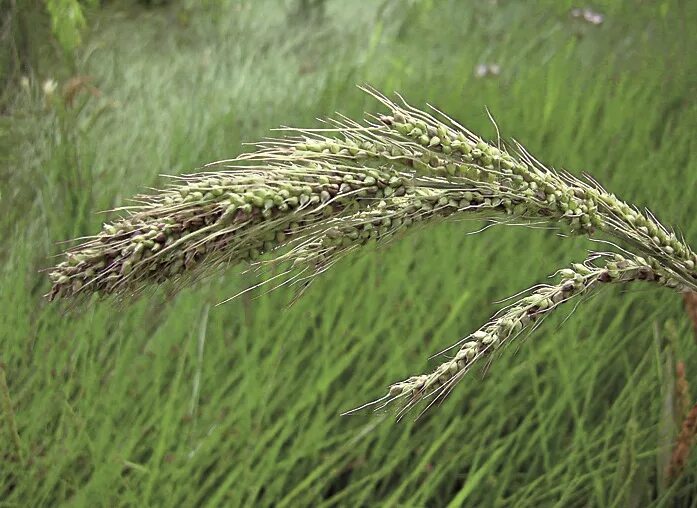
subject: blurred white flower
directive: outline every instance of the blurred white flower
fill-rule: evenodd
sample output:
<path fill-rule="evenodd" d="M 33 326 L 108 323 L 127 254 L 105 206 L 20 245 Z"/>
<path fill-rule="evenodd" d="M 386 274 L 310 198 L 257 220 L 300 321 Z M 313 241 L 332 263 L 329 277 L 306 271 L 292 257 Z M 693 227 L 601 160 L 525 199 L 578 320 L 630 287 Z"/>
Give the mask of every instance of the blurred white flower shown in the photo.
<path fill-rule="evenodd" d="M 20 80 L 20 86 L 25 90 L 29 90 L 30 86 L 30 82 L 28 77 L 26 76 L 22 76 Z"/>
<path fill-rule="evenodd" d="M 475 67 L 474 74 L 476 78 L 483 78 L 487 76 L 498 76 L 501 71 L 501 66 L 495 62 L 491 64 L 479 64 Z"/>
<path fill-rule="evenodd" d="M 56 89 L 58 85 L 56 81 L 54 79 L 50 78 L 46 80 L 45 80 L 42 87 L 43 91 L 46 96 L 52 96 Z"/>
<path fill-rule="evenodd" d="M 604 20 L 604 16 L 600 13 L 592 10 L 588 8 L 575 8 L 570 11 L 571 17 L 577 19 L 582 20 L 590 24 L 597 25 L 602 24 Z"/>
<path fill-rule="evenodd" d="M 590 11 L 586 11 L 585 16 L 584 14 L 584 19 L 590 23 L 595 25 L 599 25 L 603 23 L 604 19 L 603 15 L 599 13 L 594 12 Z"/>

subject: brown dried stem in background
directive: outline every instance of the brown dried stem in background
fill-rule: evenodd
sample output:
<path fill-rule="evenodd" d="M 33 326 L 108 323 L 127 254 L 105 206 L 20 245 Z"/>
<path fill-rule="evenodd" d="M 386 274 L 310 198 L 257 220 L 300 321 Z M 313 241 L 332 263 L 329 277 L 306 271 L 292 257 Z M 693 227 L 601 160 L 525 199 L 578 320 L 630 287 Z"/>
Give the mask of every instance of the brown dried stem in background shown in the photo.
<path fill-rule="evenodd" d="M 683 422 L 681 430 L 676 443 L 666 475 L 669 481 L 674 481 L 679 478 L 683 471 L 688 459 L 697 434 L 697 403 L 692 408 Z"/>
<path fill-rule="evenodd" d="M 686 312 L 692 323 L 695 335 L 695 339 L 697 342 L 697 292 L 685 292 L 683 295 L 684 303 Z"/>

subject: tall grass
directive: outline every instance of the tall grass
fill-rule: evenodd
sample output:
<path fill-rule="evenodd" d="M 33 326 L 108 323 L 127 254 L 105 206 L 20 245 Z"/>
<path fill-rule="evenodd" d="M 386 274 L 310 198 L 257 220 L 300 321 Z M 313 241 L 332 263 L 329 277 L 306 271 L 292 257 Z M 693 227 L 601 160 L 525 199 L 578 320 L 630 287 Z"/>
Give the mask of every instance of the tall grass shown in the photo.
<path fill-rule="evenodd" d="M 67 314 L 41 301 L 48 288 L 40 269 L 52 264 L 48 256 L 63 250 L 56 240 L 92 233 L 108 218 L 90 211 L 114 208 L 147 187 L 161 186 L 160 173 L 174 174 L 229 157 L 279 124 L 313 125 L 314 118 L 338 110 L 357 118 L 370 107 L 353 83 L 368 82 L 385 91 L 400 90 L 416 105 L 437 98 L 437 106 L 489 139 L 496 138 L 483 107 L 488 106 L 500 125 L 552 166 L 585 170 L 635 204 L 651 206 L 665 223 L 683 225 L 685 238 L 694 245 L 695 187 L 693 65 L 687 50 L 694 45 L 694 9 L 677 2 L 599 5 L 606 21 L 599 27 L 579 25 L 567 16 L 570 4 L 551 2 L 535 6 L 416 2 L 386 13 L 343 2 L 328 3 L 326 17 L 309 28 L 268 3 L 243 3 L 225 16 L 198 13 L 177 31 L 175 8 L 124 14 L 113 7 L 96 20 L 78 67 L 102 93 L 100 99 L 80 94 L 84 109 L 67 108 L 65 118 L 42 96 L 41 83 L 50 76 L 65 84 L 61 69 L 33 77 L 29 91 L 17 95 L 3 173 L 1 303 L 2 359 L 24 462 L 20 464 L 3 416 L 2 500 L 7 504 L 48 504 L 357 505 L 374 503 L 416 505 L 662 504 L 671 500 L 688 504 L 693 492 L 694 456 L 681 480 L 662 490 L 660 461 L 669 459 L 677 426 L 660 410 L 672 388 L 669 355 L 684 359 L 688 376 L 697 371 L 694 347 L 679 299 L 653 289 L 607 290 L 569 315 L 551 316 L 533 347 L 511 348 L 479 376 L 473 375 L 435 412 L 399 423 L 370 413 L 344 418 L 337 416 L 413 369 L 430 370 L 426 357 L 486 320 L 493 302 L 545 277 L 572 255 L 581 260 L 589 244 L 579 237 L 559 242 L 554 231 L 493 228 L 472 238 L 458 222 L 424 230 L 381 250 L 345 259 L 287 309 L 287 290 L 212 306 L 252 283 L 237 271 L 211 278 L 172 297 L 164 290 L 126 307 L 100 302 Z M 475 65 L 495 61 L 501 65 L 500 77 L 475 78 Z M 91 178 L 71 198 L 68 176 L 78 170 Z"/>

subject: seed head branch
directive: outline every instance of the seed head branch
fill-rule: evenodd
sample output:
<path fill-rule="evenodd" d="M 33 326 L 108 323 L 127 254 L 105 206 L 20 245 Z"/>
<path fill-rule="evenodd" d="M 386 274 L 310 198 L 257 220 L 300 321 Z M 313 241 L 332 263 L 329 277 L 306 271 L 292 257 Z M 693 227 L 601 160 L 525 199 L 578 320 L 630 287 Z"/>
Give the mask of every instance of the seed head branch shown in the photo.
<path fill-rule="evenodd" d="M 403 412 L 423 400 L 430 399 L 429 406 L 447 395 L 453 387 L 470 369 L 475 363 L 480 362 L 525 333 L 535 329 L 545 317 L 562 305 L 579 298 L 588 296 L 603 285 L 620 283 L 624 284 L 635 281 L 648 281 L 680 291 L 686 289 L 678 280 L 663 277 L 658 269 L 660 265 L 655 260 L 638 257 L 626 258 L 618 254 L 595 254 L 582 263 L 577 263 L 555 273 L 558 281 L 554 284 L 542 284 L 537 286 L 526 295 L 519 298 L 494 315 L 487 323 L 446 351 L 457 348 L 453 356 L 430 373 L 414 376 L 390 386 L 387 395 L 375 402 L 381 408 L 393 402 L 401 403 Z"/>

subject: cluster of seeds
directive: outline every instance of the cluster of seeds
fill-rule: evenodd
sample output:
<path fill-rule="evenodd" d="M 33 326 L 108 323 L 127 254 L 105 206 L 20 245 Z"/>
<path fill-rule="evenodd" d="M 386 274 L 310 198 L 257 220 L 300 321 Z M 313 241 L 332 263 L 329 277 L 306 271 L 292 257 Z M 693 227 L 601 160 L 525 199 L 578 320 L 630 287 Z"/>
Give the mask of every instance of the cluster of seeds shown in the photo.
<path fill-rule="evenodd" d="M 587 191 L 595 194 L 600 205 L 603 218 L 603 230 L 630 245 L 635 250 L 643 252 L 661 261 L 663 268 L 669 269 L 673 275 L 679 277 L 688 285 L 692 285 L 694 290 L 697 283 L 697 255 L 684 240 L 679 239 L 675 232 L 666 228 L 648 211 L 643 213 L 619 199 L 613 194 L 601 191 L 596 188 L 592 188 Z"/>
<path fill-rule="evenodd" d="M 663 262 L 663 269 L 697 290 L 697 255 L 686 242 L 660 224 L 650 212 L 641 212 L 606 191 L 594 182 L 587 183 L 568 174 L 558 173 L 540 164 L 518 145 L 514 155 L 503 147 L 486 142 L 441 113 L 440 118 L 403 103 L 399 105 L 376 92 L 368 91 L 390 111 L 363 125 L 346 119 L 333 122 L 336 128 L 321 131 L 298 129 L 291 130 L 301 135 L 295 140 L 282 139 L 266 143 L 256 156 L 263 159 L 276 157 L 286 161 L 320 160 L 352 170 L 363 167 L 391 167 L 415 177 L 441 178 L 437 185 L 479 193 L 501 204 L 491 208 L 529 220 L 543 220 L 555 224 L 566 223 L 579 234 L 592 234 L 599 230 L 633 247 L 636 252 L 655 257 Z"/>
<path fill-rule="evenodd" d="M 332 171 L 316 162 L 309 166 L 262 172 L 243 169 L 218 173 L 191 176 L 159 195 L 141 198 L 144 203 L 133 210 L 131 215 L 104 226 L 101 233 L 66 254 L 66 259 L 49 273 L 53 285 L 49 298 L 72 296 L 81 292 L 108 294 L 138 291 L 146 283 L 158 283 L 194 272 L 200 267 L 210 268 L 218 263 L 234 263 L 257 260 L 263 253 L 270 252 L 287 243 L 294 235 L 327 218 L 352 212 L 385 197 L 405 195 L 407 182 L 396 173 L 374 169 L 344 173 Z"/>
<path fill-rule="evenodd" d="M 421 170 L 454 177 L 463 177 L 496 193 L 502 199 L 508 199 L 517 204 L 514 209 L 517 215 L 532 218 L 544 218 L 549 221 L 566 222 L 576 231 L 589 234 L 599 229 L 645 254 L 663 261 L 664 267 L 688 285 L 697 286 L 697 255 L 684 240 L 678 238 L 676 234 L 663 226 L 649 211 L 641 212 L 594 183 L 587 183 L 567 174 L 561 175 L 537 162 L 519 146 L 519 153 L 516 157 L 470 133 L 443 115 L 450 123 L 444 123 L 431 115 L 410 107 L 405 103 L 403 108 L 382 96 L 376 95 L 389 109 L 391 114 L 379 116 L 380 123 L 390 131 L 419 144 L 424 150 L 415 166 Z"/>
<path fill-rule="evenodd" d="M 409 190 L 406 195 L 388 200 L 381 200 L 374 206 L 356 213 L 352 216 L 333 219 L 325 230 L 312 241 L 307 242 L 291 252 L 295 264 L 310 264 L 316 267 L 327 266 L 353 250 L 371 242 L 385 243 L 392 239 L 397 233 L 424 222 L 436 219 L 445 219 L 455 214 L 479 212 L 488 213 L 499 211 L 505 212 L 505 206 L 500 199 L 486 197 L 477 192 L 422 188 L 418 187 Z"/>
<path fill-rule="evenodd" d="M 596 262 L 601 258 L 596 258 L 583 263 L 578 263 L 558 272 L 559 280 L 557 284 L 543 286 L 517 301 L 473 333 L 461 344 L 454 357 L 440 364 L 432 373 L 411 377 L 404 381 L 391 385 L 387 396 L 388 402 L 404 398 L 407 406 L 411 406 L 429 395 L 437 397 L 444 396 L 476 360 L 493 353 L 503 345 L 513 340 L 558 306 L 578 296 L 587 294 L 597 286 L 609 283 L 626 283 L 638 280 L 646 280 L 671 288 L 681 290 L 685 289 L 677 280 L 663 277 L 656 269 L 660 267 L 655 261 L 637 257 L 629 259 L 619 255 L 613 254 L 601 263 Z"/>
<path fill-rule="evenodd" d="M 437 174 L 466 178 L 471 181 L 484 183 L 484 187 L 494 190 L 503 200 L 517 203 L 515 214 L 532 217 L 542 215 L 557 220 L 567 221 L 573 228 L 588 232 L 600 224 L 596 205 L 592 197 L 578 191 L 567 185 L 552 172 L 544 171 L 515 160 L 510 154 L 480 139 L 468 139 L 462 131 L 455 131 L 434 119 L 430 125 L 423 120 L 408 117 L 396 110 L 393 117 L 381 117 L 384 122 L 392 126 L 401 134 L 420 143 L 426 149 L 416 169 L 426 170 L 430 168 Z"/>
<path fill-rule="evenodd" d="M 576 231 L 590 233 L 603 224 L 596 203 L 597 195 L 584 188 L 571 186 L 554 172 L 515 158 L 506 151 L 486 142 L 463 129 L 456 129 L 423 112 L 410 113 L 383 98 L 391 110 L 391 114 L 378 117 L 378 123 L 361 128 L 349 123 L 338 129 L 342 137 L 325 137 L 313 131 L 298 130 L 303 137 L 293 144 L 283 140 L 270 144 L 270 152 L 288 159 L 321 158 L 350 167 L 378 166 L 398 167 L 402 172 L 414 174 L 414 178 L 434 178 L 438 181 L 423 181 L 426 187 L 436 186 L 454 189 L 466 193 L 466 198 L 473 195 L 486 195 L 490 210 L 537 221 L 541 217 L 552 222 L 566 222 Z M 270 153 L 262 151 L 264 158 Z"/>

